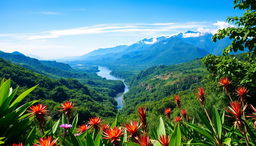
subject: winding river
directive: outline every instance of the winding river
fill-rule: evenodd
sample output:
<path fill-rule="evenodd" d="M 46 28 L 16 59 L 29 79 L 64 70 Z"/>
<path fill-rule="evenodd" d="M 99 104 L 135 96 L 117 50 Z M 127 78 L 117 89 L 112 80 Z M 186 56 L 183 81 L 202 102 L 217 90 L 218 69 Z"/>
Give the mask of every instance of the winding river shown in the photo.
<path fill-rule="evenodd" d="M 117 109 L 121 109 L 123 106 L 123 98 L 124 94 L 128 92 L 129 91 L 129 87 L 127 85 L 124 81 L 124 79 L 116 77 L 112 75 L 111 74 L 112 71 L 111 70 L 107 68 L 102 66 L 98 66 L 99 73 L 98 71 L 97 74 L 97 75 L 103 78 L 106 78 L 108 80 L 118 80 L 122 81 L 125 87 L 124 90 L 124 92 L 117 94 L 117 97 L 116 95 L 115 99 L 117 102 Z"/>

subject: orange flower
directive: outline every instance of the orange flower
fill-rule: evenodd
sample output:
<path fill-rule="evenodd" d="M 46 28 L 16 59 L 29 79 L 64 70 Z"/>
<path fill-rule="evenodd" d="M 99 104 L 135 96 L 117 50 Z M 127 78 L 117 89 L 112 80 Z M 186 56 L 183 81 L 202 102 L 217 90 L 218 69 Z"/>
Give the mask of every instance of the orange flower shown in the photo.
<path fill-rule="evenodd" d="M 230 82 L 229 79 L 226 77 L 222 77 L 224 78 L 221 78 L 219 82 L 220 86 L 224 86 L 225 87 L 231 84 L 231 80 Z"/>
<path fill-rule="evenodd" d="M 171 108 L 166 108 L 164 112 L 165 115 L 169 118 L 170 118 L 170 115 L 172 111 Z"/>
<path fill-rule="evenodd" d="M 184 109 L 182 109 L 181 112 L 182 117 L 185 119 L 186 119 L 187 115 L 187 111 Z"/>
<path fill-rule="evenodd" d="M 149 146 L 150 142 L 150 140 L 149 135 L 148 137 L 145 133 L 143 136 L 142 134 L 138 140 L 138 144 L 139 142 L 140 146 Z"/>
<path fill-rule="evenodd" d="M 21 143 L 17 144 L 13 144 L 10 146 L 23 146 L 23 144 Z"/>
<path fill-rule="evenodd" d="M 103 134 L 104 134 L 104 139 L 108 139 L 112 142 L 110 143 L 113 143 L 120 140 L 119 137 L 123 135 L 121 128 L 120 126 L 120 128 L 114 127 L 113 129 L 111 128 L 107 130 L 105 130 Z"/>
<path fill-rule="evenodd" d="M 90 128 L 90 126 L 83 124 L 82 126 L 81 124 L 78 128 L 78 130 L 81 134 L 82 133 L 86 131 Z"/>
<path fill-rule="evenodd" d="M 139 107 L 141 108 L 138 108 L 139 117 L 141 122 L 144 129 L 145 130 L 147 126 L 146 113 L 146 109 L 143 107 Z"/>
<path fill-rule="evenodd" d="M 198 99 L 202 105 L 203 103 L 204 105 L 205 99 L 205 92 L 204 88 L 198 88 L 197 91 L 197 95 Z"/>
<path fill-rule="evenodd" d="M 177 123 L 181 121 L 182 120 L 180 116 L 176 116 L 174 119 L 175 122 Z"/>
<path fill-rule="evenodd" d="M 52 137 L 50 135 L 49 137 L 45 137 L 40 139 L 38 143 L 40 144 L 32 144 L 35 146 L 58 146 L 56 144 L 57 140 L 58 139 L 56 139 L 52 141 Z"/>
<path fill-rule="evenodd" d="M 238 87 L 236 91 L 237 96 L 241 97 L 245 97 L 249 90 L 247 88 L 243 87 Z"/>
<path fill-rule="evenodd" d="M 160 142 L 162 146 L 169 146 L 170 141 L 170 137 L 165 135 L 161 135 L 163 136 L 160 136 L 159 142 Z"/>
<path fill-rule="evenodd" d="M 89 119 L 90 120 L 89 123 L 91 125 L 95 128 L 98 129 L 98 127 L 101 121 L 101 118 L 97 117 L 94 117 Z"/>
<path fill-rule="evenodd" d="M 174 100 L 176 104 L 177 107 L 181 106 L 180 105 L 181 100 L 179 95 L 175 95 L 177 96 L 174 96 Z"/>
<path fill-rule="evenodd" d="M 140 124 L 136 121 L 130 121 L 130 123 L 128 124 L 124 124 L 125 127 L 130 134 L 133 135 L 137 132 L 140 127 Z"/>

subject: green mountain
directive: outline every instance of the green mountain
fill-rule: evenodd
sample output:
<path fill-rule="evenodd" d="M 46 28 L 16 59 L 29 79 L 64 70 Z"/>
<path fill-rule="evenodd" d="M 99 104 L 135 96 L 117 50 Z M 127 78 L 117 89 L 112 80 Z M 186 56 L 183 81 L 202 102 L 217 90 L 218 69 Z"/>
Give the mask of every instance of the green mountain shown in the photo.
<path fill-rule="evenodd" d="M 30 70 L 17 65 L 11 63 L 0 58 L 0 78 L 12 79 L 12 86 L 15 87 L 20 86 L 21 89 L 26 89 L 38 84 L 39 85 L 27 99 L 26 97 L 26 101 L 30 101 L 34 99 L 40 99 L 44 103 L 51 106 L 51 108 L 58 108 L 59 104 L 64 101 L 69 100 L 74 102 L 76 106 L 78 111 L 83 114 L 83 119 L 86 119 L 92 116 L 96 116 L 97 115 L 105 117 L 114 117 L 117 111 L 116 108 L 116 101 L 111 97 L 110 97 L 106 91 L 108 89 L 107 87 L 103 88 L 99 86 L 98 91 L 88 85 L 82 84 L 78 80 L 70 79 L 52 79 L 46 76 L 33 72 Z M 103 91 L 99 91 L 100 88 Z"/>
<path fill-rule="evenodd" d="M 142 71 L 137 75 L 130 81 L 130 88 L 129 92 L 125 96 L 125 105 L 122 111 L 127 114 L 128 114 L 136 110 L 136 108 L 144 104 L 148 104 L 158 102 L 172 95 L 179 93 L 179 92 L 193 89 L 201 83 L 206 73 L 207 73 L 205 67 L 202 65 L 201 60 L 195 60 L 190 62 L 180 64 L 172 65 L 164 65 L 152 67 L 146 70 Z M 159 106 L 162 107 L 163 105 Z"/>
<path fill-rule="evenodd" d="M 28 57 L 23 54 L 19 52 L 7 53 L 0 51 L 0 58 L 2 58 L 10 61 L 16 64 L 20 65 L 24 67 L 32 70 L 41 74 L 44 74 L 53 77 L 57 77 L 76 78 L 88 78 L 88 75 L 84 73 L 79 73 L 75 70 L 71 68 L 68 64 L 61 63 L 54 61 L 43 61 Z"/>

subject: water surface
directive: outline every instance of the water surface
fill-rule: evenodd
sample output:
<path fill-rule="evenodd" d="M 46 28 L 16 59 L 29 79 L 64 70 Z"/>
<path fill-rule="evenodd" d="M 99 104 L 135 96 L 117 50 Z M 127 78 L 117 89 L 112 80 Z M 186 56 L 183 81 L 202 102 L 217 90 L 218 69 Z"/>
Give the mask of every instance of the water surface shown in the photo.
<path fill-rule="evenodd" d="M 124 90 L 124 92 L 117 94 L 118 95 L 114 98 L 117 102 L 117 109 L 121 109 L 123 106 L 123 98 L 124 94 L 128 92 L 129 90 L 129 88 L 122 78 L 116 77 L 112 75 L 111 74 L 112 71 L 111 70 L 107 68 L 102 66 L 98 66 L 99 72 L 97 72 L 97 75 L 103 78 L 106 78 L 108 80 L 118 80 L 122 81 L 125 87 Z"/>

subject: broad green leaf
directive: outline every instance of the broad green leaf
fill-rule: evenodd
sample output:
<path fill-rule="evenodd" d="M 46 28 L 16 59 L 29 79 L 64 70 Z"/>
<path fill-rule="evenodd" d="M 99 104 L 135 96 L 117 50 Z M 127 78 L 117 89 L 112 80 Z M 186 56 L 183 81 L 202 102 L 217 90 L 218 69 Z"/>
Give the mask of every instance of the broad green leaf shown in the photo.
<path fill-rule="evenodd" d="M 53 125 L 52 130 L 52 134 L 55 134 L 59 126 L 60 120 L 60 119 Z"/>
<path fill-rule="evenodd" d="M 231 146 L 231 138 L 225 138 L 223 142 L 223 144 L 226 144 L 227 146 Z"/>
<path fill-rule="evenodd" d="M 86 139 L 87 146 L 94 146 L 94 144 L 92 136 L 88 133 Z"/>
<path fill-rule="evenodd" d="M 212 131 L 212 128 L 207 117 L 206 116 L 204 112 L 197 112 L 198 115 L 200 119 L 203 123 L 208 129 L 210 131 Z"/>
<path fill-rule="evenodd" d="M 215 106 L 213 109 L 213 119 L 216 131 L 218 135 L 219 139 L 221 139 L 222 131 L 222 125 L 220 116 Z"/>
<path fill-rule="evenodd" d="M 160 117 L 159 126 L 157 130 L 157 132 L 158 138 L 163 135 L 166 135 L 165 127 L 164 122 L 162 118 L 163 117 Z"/>
<path fill-rule="evenodd" d="M 181 134 L 180 127 L 180 123 L 177 123 L 174 130 L 173 134 L 171 136 L 170 144 L 168 145 L 173 146 L 180 146 L 181 144 Z"/>
<path fill-rule="evenodd" d="M 214 142 L 215 140 L 212 134 L 208 132 L 208 131 L 204 129 L 199 127 L 199 126 L 193 124 L 187 123 L 185 123 L 185 124 L 196 131 L 204 136 L 205 136 L 205 139 L 206 137 L 209 141 Z"/>
<path fill-rule="evenodd" d="M 101 131 L 99 132 L 98 133 L 94 141 L 94 146 L 100 146 L 101 144 L 102 132 Z"/>
<path fill-rule="evenodd" d="M 117 126 L 118 119 L 118 115 L 117 113 L 115 120 L 111 125 L 111 128 L 113 128 Z"/>
<path fill-rule="evenodd" d="M 9 95 L 10 87 L 10 80 L 8 80 L 4 82 L 0 87 L 0 108 L 2 106 L 5 101 L 5 99 L 6 101 Z"/>
<path fill-rule="evenodd" d="M 72 124 L 72 126 L 71 130 L 73 133 L 75 129 L 76 129 L 78 121 L 78 113 L 74 118 Z"/>
<path fill-rule="evenodd" d="M 10 107 L 16 106 L 19 102 L 20 102 L 31 92 L 39 85 L 37 85 L 25 91 L 16 98 L 12 103 Z"/>
<path fill-rule="evenodd" d="M 9 97 L 8 97 L 0 108 L 0 111 L 5 112 L 5 109 L 6 111 L 9 107 L 11 102 L 15 96 L 18 90 L 18 88 L 14 89 Z"/>

